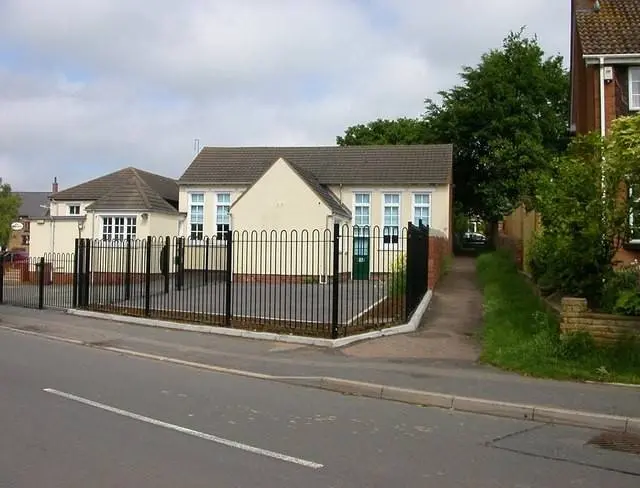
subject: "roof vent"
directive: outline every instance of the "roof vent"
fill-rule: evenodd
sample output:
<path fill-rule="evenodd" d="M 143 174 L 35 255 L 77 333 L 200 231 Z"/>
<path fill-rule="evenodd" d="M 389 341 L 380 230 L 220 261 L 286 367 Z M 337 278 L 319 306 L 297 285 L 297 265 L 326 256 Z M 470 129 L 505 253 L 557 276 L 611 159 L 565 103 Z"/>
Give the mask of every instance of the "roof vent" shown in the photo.
<path fill-rule="evenodd" d="M 600 1 L 599 0 L 595 0 L 595 1 L 593 5 L 593 9 L 595 12 L 599 12 L 601 9 Z"/>

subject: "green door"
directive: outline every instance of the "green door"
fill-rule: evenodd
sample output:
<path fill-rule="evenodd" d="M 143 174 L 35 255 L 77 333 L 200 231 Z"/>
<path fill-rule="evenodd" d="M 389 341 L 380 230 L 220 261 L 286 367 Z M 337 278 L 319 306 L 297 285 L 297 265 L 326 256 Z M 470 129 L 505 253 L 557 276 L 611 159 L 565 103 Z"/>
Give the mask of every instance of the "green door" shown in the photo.
<path fill-rule="evenodd" d="M 353 280 L 369 280 L 370 260 L 369 252 L 370 248 L 370 241 L 369 236 L 354 236 L 353 255 Z"/>

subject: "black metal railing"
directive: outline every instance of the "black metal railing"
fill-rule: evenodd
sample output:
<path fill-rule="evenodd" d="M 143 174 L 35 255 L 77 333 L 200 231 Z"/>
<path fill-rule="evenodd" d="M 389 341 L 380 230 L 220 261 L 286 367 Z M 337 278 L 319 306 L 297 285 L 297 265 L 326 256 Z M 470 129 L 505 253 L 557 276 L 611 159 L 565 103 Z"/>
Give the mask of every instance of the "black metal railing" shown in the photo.
<path fill-rule="evenodd" d="M 62 284 L 57 265 L 42 274 L 52 277 L 52 284 L 45 281 L 43 294 L 37 286 L 31 296 L 36 306 L 55 306 L 53 296 L 65 297 L 56 302 L 79 308 L 119 314 L 253 330 L 337 338 L 359 332 L 387 327 L 406 322 L 415 310 L 428 288 L 429 230 L 425 227 L 357 227 L 336 224 L 332 229 L 276 231 L 230 231 L 197 241 L 180 237 L 150 237 L 138 240 L 112 241 L 77 239 L 75 253 L 65 260 L 64 273 L 69 272 L 69 278 Z M 58 289 L 58 295 L 47 293 L 48 287 Z M 30 282 L 15 288 L 25 290 L 31 286 Z"/>
<path fill-rule="evenodd" d="M 0 303 L 39 309 L 50 308 L 66 309 L 73 307 L 75 254 L 71 253 L 48 253 L 43 256 L 16 261 L 5 260 L 0 255 Z"/>

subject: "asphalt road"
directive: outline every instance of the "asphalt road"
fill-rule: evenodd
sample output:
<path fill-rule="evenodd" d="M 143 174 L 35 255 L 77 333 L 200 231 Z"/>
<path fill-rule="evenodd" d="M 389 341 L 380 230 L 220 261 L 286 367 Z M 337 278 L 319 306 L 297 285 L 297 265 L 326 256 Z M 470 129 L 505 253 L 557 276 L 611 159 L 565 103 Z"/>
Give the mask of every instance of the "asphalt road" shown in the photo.
<path fill-rule="evenodd" d="M 0 330 L 0 487 L 108 487 L 117 486 L 156 487 L 267 487 L 304 486 L 308 488 L 347 487 L 533 487 L 637 487 L 640 480 L 640 457 L 599 450 L 585 444 L 596 432 L 422 408 L 201 371 L 18 334 Z"/>

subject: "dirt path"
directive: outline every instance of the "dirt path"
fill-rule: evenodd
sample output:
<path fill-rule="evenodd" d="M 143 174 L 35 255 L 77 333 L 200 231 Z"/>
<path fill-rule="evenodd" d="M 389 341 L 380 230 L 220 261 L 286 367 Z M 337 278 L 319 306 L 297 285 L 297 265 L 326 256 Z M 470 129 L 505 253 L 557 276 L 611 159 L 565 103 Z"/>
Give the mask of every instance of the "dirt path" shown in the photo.
<path fill-rule="evenodd" d="M 451 271 L 440 282 L 436 288 L 432 301 L 422 321 L 420 329 L 412 334 L 393 336 L 357 344 L 342 350 L 345 355 L 357 357 L 412 359 L 422 359 L 445 363 L 472 364 L 477 361 L 480 351 L 478 340 L 474 335 L 478 332 L 482 324 L 482 295 L 476 282 L 475 259 L 468 257 L 455 257 Z"/>

